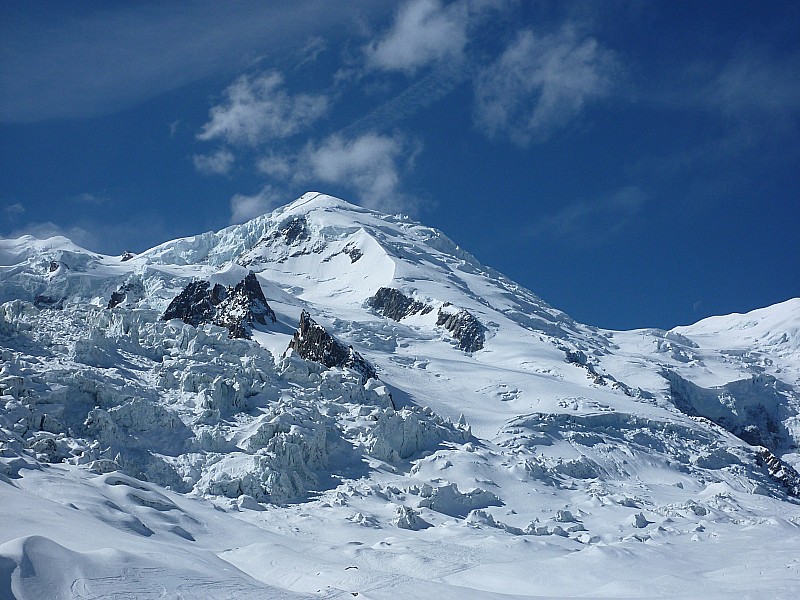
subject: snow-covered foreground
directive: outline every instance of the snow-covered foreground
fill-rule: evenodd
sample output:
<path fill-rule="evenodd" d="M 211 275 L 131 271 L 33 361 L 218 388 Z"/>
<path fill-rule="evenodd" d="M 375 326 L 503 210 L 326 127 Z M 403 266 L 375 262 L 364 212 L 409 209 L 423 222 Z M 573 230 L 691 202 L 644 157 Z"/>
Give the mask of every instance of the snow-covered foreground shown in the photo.
<path fill-rule="evenodd" d="M 164 244 L 137 256 L 108 257 L 86 251 L 61 238 L 0 241 L 0 598 L 281 598 L 286 597 L 595 598 L 796 598 L 800 585 L 800 456 L 800 300 L 673 329 L 613 332 L 582 325 L 476 260 L 440 233 L 399 216 L 380 215 L 327 196 L 310 193 L 290 205 L 240 226 Z"/>
<path fill-rule="evenodd" d="M 57 466 L 30 473 L 3 488 L 1 512 L 5 542 L 1 547 L 2 597 L 59 598 L 231 598 L 358 597 L 373 598 L 422 597 L 462 598 L 525 597 L 669 598 L 796 597 L 800 565 L 800 540 L 791 518 L 797 512 L 768 497 L 744 498 L 721 485 L 695 495 L 694 501 L 643 513 L 653 522 L 638 530 L 629 517 L 641 511 L 618 505 L 603 511 L 599 502 L 575 502 L 576 494 L 563 494 L 558 500 L 571 506 L 575 517 L 611 541 L 586 543 L 557 535 L 517 535 L 498 529 L 484 518 L 460 519 L 422 511 L 436 526 L 417 532 L 391 526 L 392 504 L 365 483 L 331 497 L 284 508 L 237 509 L 218 503 L 189 498 L 115 474 L 98 476 L 76 467 Z M 553 524 L 557 515 L 540 507 L 540 522 Z M 537 503 L 523 493 L 507 502 Z M 553 495 L 540 490 L 551 507 L 559 503 Z M 507 508 L 496 512 L 510 521 Z M 694 514 L 707 507 L 708 515 Z"/>

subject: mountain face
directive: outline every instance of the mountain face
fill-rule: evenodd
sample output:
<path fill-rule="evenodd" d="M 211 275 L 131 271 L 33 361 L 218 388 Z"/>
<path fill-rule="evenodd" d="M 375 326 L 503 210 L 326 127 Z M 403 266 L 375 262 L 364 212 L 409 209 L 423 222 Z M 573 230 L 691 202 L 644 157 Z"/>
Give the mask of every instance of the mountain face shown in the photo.
<path fill-rule="evenodd" d="M 583 325 L 472 257 L 440 232 L 400 216 L 381 215 L 322 194 L 309 193 L 289 205 L 238 226 L 164 243 L 137 255 L 106 256 L 84 250 L 64 238 L 0 240 L 0 598 L 99 598 L 113 595 L 211 598 L 372 597 L 727 597 L 743 593 L 793 598 L 800 579 L 800 298 L 743 315 L 715 317 L 671 330 L 608 331 Z"/>

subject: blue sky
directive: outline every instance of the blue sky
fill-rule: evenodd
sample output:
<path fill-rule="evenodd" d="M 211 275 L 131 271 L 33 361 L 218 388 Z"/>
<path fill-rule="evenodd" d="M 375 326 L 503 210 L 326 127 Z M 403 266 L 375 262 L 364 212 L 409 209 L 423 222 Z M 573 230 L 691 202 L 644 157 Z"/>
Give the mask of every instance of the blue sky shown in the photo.
<path fill-rule="evenodd" d="M 320 190 L 381 211 L 405 213 L 442 230 L 485 264 L 498 269 L 582 322 L 610 328 L 671 327 L 714 314 L 742 312 L 800 295 L 800 5 L 795 2 L 744 2 L 412 0 L 408 2 L 281 0 L 270 2 L 3 2 L 0 11 L 0 236 L 64 234 L 89 249 L 109 253 L 140 251 L 168 239 L 228 226 L 289 202 L 308 190 Z"/>

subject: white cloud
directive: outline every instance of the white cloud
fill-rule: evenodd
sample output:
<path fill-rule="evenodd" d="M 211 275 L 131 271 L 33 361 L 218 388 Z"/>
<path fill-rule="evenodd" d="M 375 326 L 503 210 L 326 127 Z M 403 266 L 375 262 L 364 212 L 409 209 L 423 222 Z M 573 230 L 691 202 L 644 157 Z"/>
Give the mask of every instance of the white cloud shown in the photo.
<path fill-rule="evenodd" d="M 555 130 L 578 116 L 587 104 L 609 94 L 619 68 L 612 52 L 602 47 L 595 38 L 579 36 L 572 27 L 566 27 L 554 34 L 539 37 L 529 30 L 522 31 L 496 62 L 480 71 L 474 83 L 475 99 L 475 118 L 477 126 L 489 136 L 507 135 L 516 143 L 524 146 L 535 140 L 543 140 Z"/>
<path fill-rule="evenodd" d="M 233 153 L 228 148 L 221 148 L 214 153 L 207 155 L 194 155 L 192 158 L 196 170 L 205 174 L 211 174 L 224 175 L 230 172 L 235 160 Z"/>
<path fill-rule="evenodd" d="M 290 178 L 295 167 L 292 157 L 281 156 L 274 153 L 270 153 L 263 156 L 257 160 L 256 165 L 257 169 L 262 173 L 277 179 L 285 180 Z"/>
<path fill-rule="evenodd" d="M 328 109 L 328 99 L 325 95 L 289 94 L 283 88 L 284 78 L 278 71 L 270 71 L 253 77 L 245 75 L 238 78 L 227 89 L 225 102 L 211 108 L 209 121 L 204 125 L 197 137 L 202 140 L 222 139 L 229 143 L 254 146 L 272 139 L 289 137 L 308 127 L 315 121 L 325 115 Z"/>
<path fill-rule="evenodd" d="M 401 169 L 410 168 L 419 149 L 418 145 L 408 143 L 399 136 L 389 136 L 372 133 L 367 133 L 353 139 L 346 139 L 340 135 L 331 136 L 317 146 L 308 145 L 300 157 L 300 178 L 305 181 L 313 180 L 328 184 L 342 185 L 351 189 L 357 194 L 361 204 L 368 207 L 385 210 L 410 209 L 415 199 L 401 191 Z"/>
<path fill-rule="evenodd" d="M 250 196 L 239 194 L 234 195 L 231 199 L 230 203 L 231 211 L 230 223 L 234 224 L 244 222 L 253 218 L 271 211 L 286 201 L 286 198 L 281 196 L 273 187 L 266 185 L 257 193 Z"/>
<path fill-rule="evenodd" d="M 468 14 L 458 2 L 443 7 L 441 0 L 412 0 L 401 7 L 397 14 L 392 28 L 380 39 L 370 45 L 365 49 L 369 66 L 381 70 L 397 70 L 411 73 L 427 64 L 445 59 L 457 60 L 461 57 L 467 42 Z"/>
<path fill-rule="evenodd" d="M 104 205 L 110 201 L 109 195 L 105 192 L 95 193 L 84 192 L 72 197 L 73 201 L 83 204 L 98 206 Z"/>
<path fill-rule="evenodd" d="M 292 154 L 269 153 L 261 157 L 256 164 L 259 171 L 267 176 L 274 182 L 279 182 L 283 191 L 289 187 L 308 186 L 316 188 L 340 188 L 342 194 L 364 206 L 386 211 L 401 211 L 414 212 L 418 199 L 403 191 L 402 175 L 413 167 L 414 160 L 421 149 L 420 143 L 400 135 L 384 135 L 371 131 L 360 135 L 349 135 L 340 132 L 317 143 L 309 142 L 299 152 Z M 274 206 L 271 199 L 277 196 L 274 189 L 268 186 L 254 197 L 235 196 L 236 204 L 242 214 L 252 215 L 261 213 L 264 206 Z"/>
<path fill-rule="evenodd" d="M 300 54 L 299 61 L 295 68 L 299 68 L 309 63 L 313 63 L 321 53 L 325 52 L 328 48 L 328 44 L 324 37 L 318 36 L 312 36 L 307 41 L 304 47 L 301 49 Z"/>

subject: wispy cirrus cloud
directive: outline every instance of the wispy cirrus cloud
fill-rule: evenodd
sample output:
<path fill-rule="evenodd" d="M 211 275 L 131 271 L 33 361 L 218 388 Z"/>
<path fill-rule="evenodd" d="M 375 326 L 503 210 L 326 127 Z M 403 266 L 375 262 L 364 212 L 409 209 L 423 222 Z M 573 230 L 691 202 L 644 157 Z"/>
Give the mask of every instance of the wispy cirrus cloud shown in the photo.
<path fill-rule="evenodd" d="M 595 245 L 607 241 L 624 228 L 634 216 L 643 209 L 648 199 L 647 195 L 639 186 L 629 185 L 605 196 L 590 201 L 582 200 L 566 205 L 556 213 L 542 217 L 529 231 L 535 236 L 568 241 L 572 243 L 584 245 Z"/>
<path fill-rule="evenodd" d="M 402 72 L 409 76 L 410 85 L 402 92 L 393 94 L 367 113 L 320 141 L 298 145 L 298 134 L 308 130 L 318 121 L 330 115 L 331 95 L 300 93 L 288 88 L 281 72 L 273 71 L 239 77 L 227 88 L 197 136 L 200 141 L 218 140 L 228 145 L 226 151 L 250 159 L 256 151 L 255 167 L 270 184 L 256 195 L 236 195 L 230 204 L 236 221 L 272 208 L 277 186 L 282 190 L 309 184 L 321 188 L 332 186 L 352 194 L 353 199 L 371 208 L 414 211 L 418 199 L 405 191 L 404 180 L 422 146 L 415 138 L 385 131 L 450 93 L 464 82 L 472 80 L 475 88 L 475 125 L 489 136 L 508 136 L 522 147 L 534 139 L 541 140 L 579 115 L 587 104 L 607 94 L 616 74 L 617 58 L 593 38 L 568 25 L 549 35 L 535 35 L 532 30 L 523 30 L 493 61 L 487 53 L 474 54 L 470 45 L 484 34 L 481 26 L 503 9 L 494 0 L 458 0 L 448 3 L 437 0 L 411 0 L 401 5 L 387 30 L 365 46 L 350 70 L 352 76 L 336 79 L 337 97 L 381 82 L 381 73 Z M 198 170 L 225 172 L 226 162 L 213 160 L 230 154 L 194 157 Z M 310 38 L 301 52 L 300 66 L 328 47 L 323 38 Z M 281 141 L 265 153 L 266 142 Z"/>
<path fill-rule="evenodd" d="M 273 139 L 287 138 L 307 128 L 327 113 L 330 100 L 325 95 L 291 94 L 285 89 L 283 75 L 275 70 L 253 76 L 243 75 L 236 79 L 225 91 L 225 100 L 210 110 L 210 118 L 196 137 L 204 141 L 219 139 L 234 145 L 254 146 Z"/>
<path fill-rule="evenodd" d="M 382 128 L 391 127 L 427 108 L 437 101 L 447 96 L 469 78 L 468 68 L 460 63 L 455 62 L 451 63 L 444 62 L 431 69 L 429 73 L 417 79 L 403 91 L 389 98 L 371 111 L 345 128 L 343 132 L 349 135 L 353 135 Z"/>
<path fill-rule="evenodd" d="M 759 127 L 800 114 L 800 55 L 797 51 L 787 52 L 762 41 L 758 44 L 744 42 L 730 50 L 725 57 L 711 59 L 705 57 L 686 63 L 681 63 L 667 70 L 657 73 L 646 81 L 639 82 L 638 98 L 659 109 L 712 112 L 731 124 L 756 119 Z"/>
<path fill-rule="evenodd" d="M 343 36 L 361 19 L 369 20 L 390 10 L 393 5 L 385 0 L 353 0 L 349 2 L 333 3 L 326 0 L 276 0 L 272 2 L 242 0 L 234 4 L 199 0 L 189 3 L 172 1 L 141 4 L 131 4 L 55 3 L 40 11 L 31 11 L 5 3 L 0 20 L 0 122 L 32 122 L 56 118 L 83 118 L 109 114 L 215 74 L 236 73 L 267 57 L 273 57 L 314 36 Z"/>
<path fill-rule="evenodd" d="M 463 8 L 463 3 L 452 3 L 446 6 L 439 0 L 413 0 L 403 5 L 398 11 L 392 27 L 385 35 L 368 45 L 365 49 L 368 67 L 375 69 L 403 71 L 410 74 L 428 64 L 446 59 L 460 61 L 467 41 L 468 14 Z"/>
<path fill-rule="evenodd" d="M 310 37 L 299 53 L 299 61 L 295 68 L 296 69 L 315 61 L 319 55 L 328 50 L 328 42 L 324 37 L 316 35 Z"/>
<path fill-rule="evenodd" d="M 777 56 L 766 48 L 748 47 L 737 49 L 702 92 L 702 99 L 709 104 L 722 110 L 725 115 L 740 118 L 756 115 L 772 118 L 800 114 L 800 54 L 796 53 Z"/>
<path fill-rule="evenodd" d="M 474 114 L 477 127 L 491 137 L 506 136 L 523 147 L 533 141 L 544 141 L 555 131 L 579 116 L 587 105 L 607 95 L 613 87 L 619 73 L 618 61 L 613 52 L 603 47 L 595 38 L 581 34 L 574 27 L 566 26 L 557 32 L 546 35 L 537 35 L 531 29 L 522 30 L 496 61 L 479 72 L 474 82 L 475 104 Z"/>
<path fill-rule="evenodd" d="M 679 115 L 679 127 L 687 116 L 715 124 L 706 134 L 696 135 L 689 131 L 681 137 L 681 142 L 632 158 L 627 168 L 628 174 L 640 180 L 647 180 L 681 198 L 690 206 L 708 205 L 734 196 L 745 186 L 762 185 L 771 179 L 762 175 L 755 181 L 752 174 L 757 169 L 769 170 L 783 164 L 790 168 L 797 162 L 798 148 L 795 142 L 800 124 L 800 54 L 796 52 L 781 52 L 777 46 L 762 42 L 758 44 L 744 42 L 715 60 L 706 58 L 679 65 L 641 85 L 641 99 L 668 116 Z"/>
<path fill-rule="evenodd" d="M 229 173 L 235 161 L 235 155 L 227 148 L 221 148 L 210 154 L 193 155 L 192 159 L 196 170 L 201 173 L 212 175 L 224 175 Z"/>

